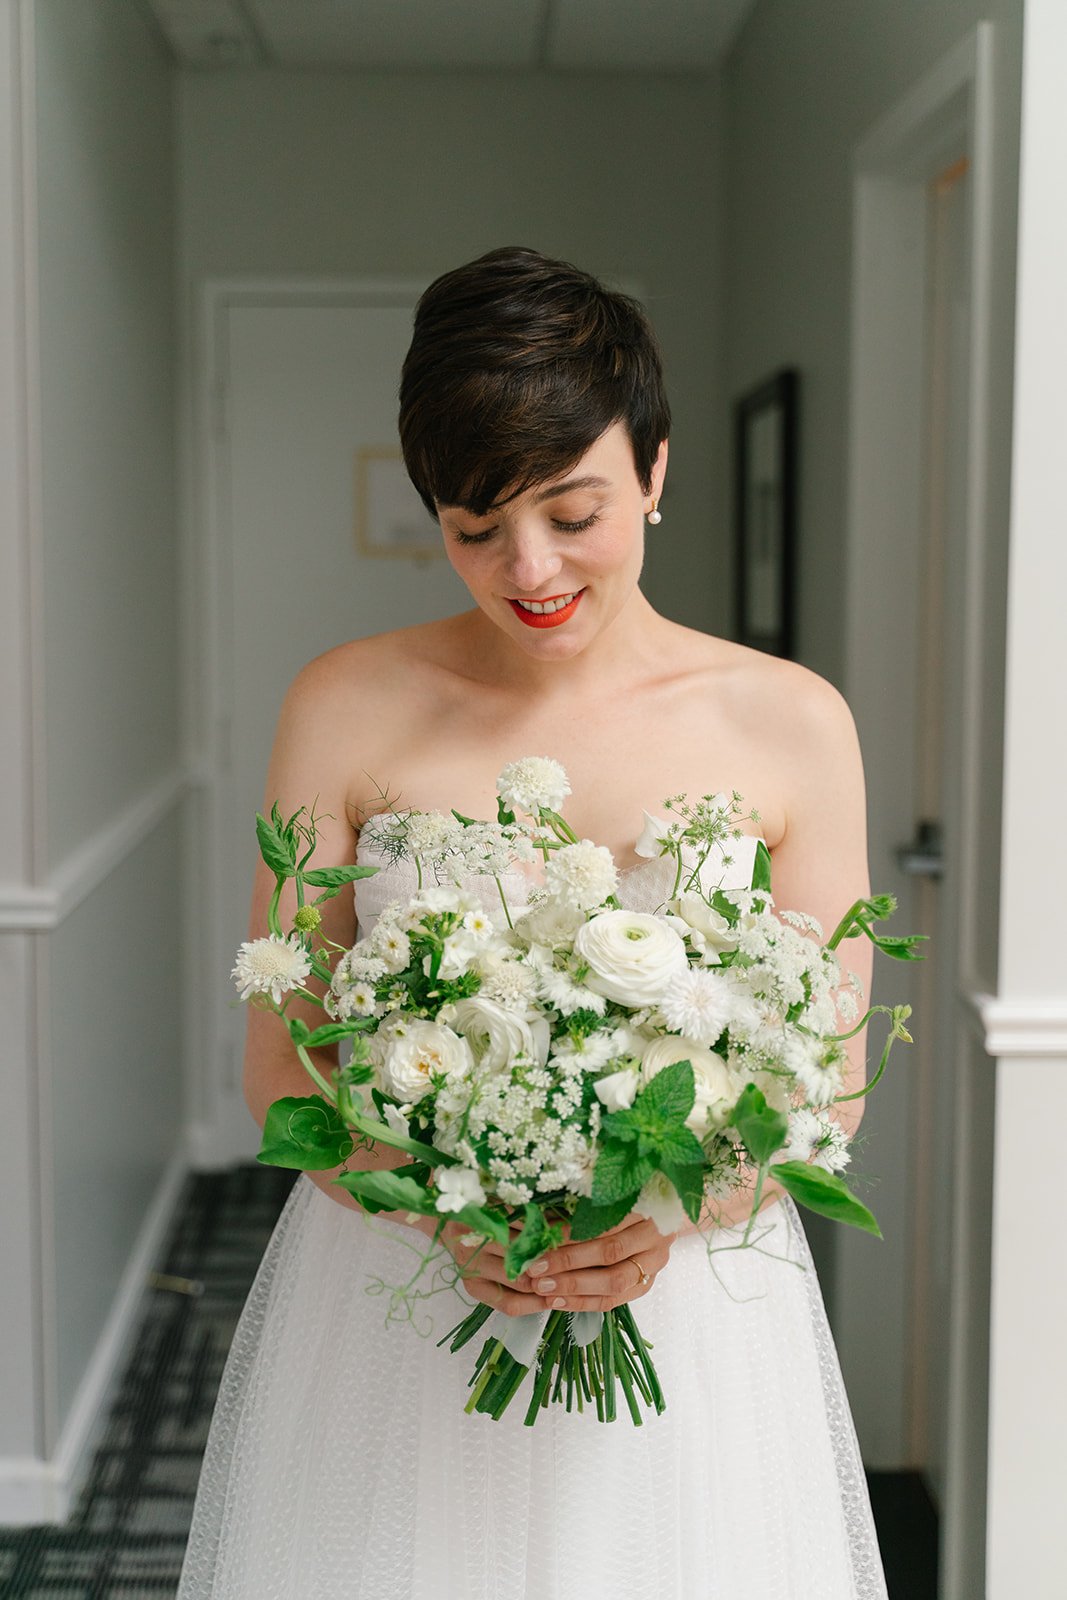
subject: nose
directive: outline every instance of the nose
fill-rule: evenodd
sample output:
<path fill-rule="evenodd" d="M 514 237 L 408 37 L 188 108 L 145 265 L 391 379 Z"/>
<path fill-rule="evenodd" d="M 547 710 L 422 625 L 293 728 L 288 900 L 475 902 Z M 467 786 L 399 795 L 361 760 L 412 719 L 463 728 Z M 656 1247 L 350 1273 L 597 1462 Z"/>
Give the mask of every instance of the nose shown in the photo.
<path fill-rule="evenodd" d="M 512 527 L 505 536 L 505 573 L 508 581 L 520 596 L 537 595 L 560 571 L 563 564 L 562 555 L 552 535 L 538 529 Z"/>

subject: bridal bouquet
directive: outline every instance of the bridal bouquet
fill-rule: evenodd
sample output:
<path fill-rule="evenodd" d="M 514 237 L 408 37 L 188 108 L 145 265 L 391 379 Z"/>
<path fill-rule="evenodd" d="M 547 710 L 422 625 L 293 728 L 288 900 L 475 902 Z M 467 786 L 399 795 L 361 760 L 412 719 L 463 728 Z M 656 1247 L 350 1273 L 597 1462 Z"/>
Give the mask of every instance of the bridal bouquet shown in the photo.
<path fill-rule="evenodd" d="M 463 1224 L 468 1245 L 497 1240 L 511 1280 L 564 1238 L 592 1240 L 636 1211 L 670 1234 L 686 1223 L 714 1225 L 718 1205 L 748 1183 L 753 1199 L 741 1246 L 749 1245 L 768 1173 L 801 1205 L 878 1235 L 877 1222 L 839 1175 L 849 1160 L 848 1136 L 829 1108 L 875 1087 L 895 1038 L 907 1039 L 908 1006 L 872 1006 L 858 1019 L 858 980 L 844 980 L 836 952 L 843 939 L 864 936 L 892 958 L 915 959 L 917 938 L 879 936 L 872 927 L 896 908 L 889 895 L 858 900 L 826 941 L 813 917 L 773 905 L 768 847 L 759 839 L 746 885 L 725 887 L 743 819 L 738 793 L 666 800 L 667 818 L 646 816 L 637 854 L 669 858 L 669 892 L 654 915 L 622 908 L 616 864 L 607 848 L 576 837 L 560 812 L 570 787 L 559 763 L 528 756 L 500 773 L 496 821 L 430 812 L 383 812 L 366 823 L 364 835 L 384 859 L 415 864 L 416 894 L 385 906 L 369 936 L 344 950 L 321 938 L 319 904 L 374 867 L 312 868 L 314 815 L 256 817 L 261 853 L 276 877 L 269 936 L 241 945 L 233 975 L 243 996 L 278 1012 L 318 1093 L 274 1102 L 266 1118 L 260 1161 L 311 1171 L 343 1165 L 357 1150 L 389 1145 L 409 1159 L 394 1170 L 344 1169 L 336 1180 L 367 1210 L 426 1215 Z M 467 1408 L 499 1417 L 533 1371 L 526 1423 L 551 1402 L 594 1406 L 599 1420 L 613 1420 L 619 1386 L 633 1421 L 665 1404 L 650 1353 L 627 1303 L 603 1315 L 554 1311 L 511 1319 L 479 1303 L 446 1338 L 456 1351 L 484 1331 Z M 891 1023 L 877 1071 L 863 1089 L 845 1095 L 846 1043 L 878 1011 Z M 314 1030 L 286 1010 L 294 994 L 323 1006 L 329 1020 Z M 323 1076 L 310 1052 L 337 1043 L 352 1047 L 348 1062 Z M 278 911 L 282 887 L 292 878 L 298 905 L 292 929 L 282 930 Z M 513 905 L 504 887 L 526 876 L 529 890 Z M 326 989 L 321 1000 L 304 986 L 312 976 Z"/>

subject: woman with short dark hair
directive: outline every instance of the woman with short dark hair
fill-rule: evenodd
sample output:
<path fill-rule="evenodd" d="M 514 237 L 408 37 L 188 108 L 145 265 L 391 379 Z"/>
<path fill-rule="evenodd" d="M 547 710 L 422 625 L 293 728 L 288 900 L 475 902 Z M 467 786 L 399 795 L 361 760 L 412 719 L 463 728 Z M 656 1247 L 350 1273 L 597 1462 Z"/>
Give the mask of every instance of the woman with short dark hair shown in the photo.
<path fill-rule="evenodd" d="M 233 1344 L 206 1459 L 180 1596 L 280 1600 L 884 1600 L 885 1589 L 862 1467 L 818 1284 L 795 1206 L 772 1181 L 763 1190 L 759 1247 L 707 1256 L 708 1239 L 690 1224 L 668 1237 L 636 1212 L 598 1240 L 560 1245 L 512 1283 L 497 1244 L 476 1251 L 460 1223 L 442 1233 L 469 1296 L 517 1318 L 550 1308 L 605 1310 L 637 1299 L 668 1403 L 639 1428 L 551 1407 L 528 1429 L 517 1406 L 496 1422 L 464 1412 L 470 1364 L 437 1345 L 463 1312 L 455 1290 L 440 1282 L 403 1327 L 385 1327 L 381 1290 L 409 1280 L 435 1222 L 399 1213 L 368 1218 L 326 1172 L 301 1177 L 277 1229 Z M 863 772 L 852 717 L 836 689 L 803 667 L 677 625 L 655 611 L 639 588 L 647 524 L 659 525 L 670 421 L 656 342 L 641 307 L 569 264 L 518 248 L 496 250 L 435 280 L 421 298 L 400 388 L 400 434 L 407 467 L 475 604 L 461 615 L 353 641 L 318 657 L 297 676 L 282 710 L 265 793 L 286 815 L 315 799 L 322 820 L 316 866 L 361 861 L 381 869 L 326 905 L 323 934 L 348 948 L 391 900 L 414 892 L 409 864 L 378 857 L 359 825 L 383 803 L 495 816 L 495 777 L 510 760 L 537 752 L 562 762 L 574 790 L 566 815 L 579 836 L 609 845 L 620 868 L 620 901 L 650 911 L 666 899 L 665 860 L 636 858 L 642 815 L 671 795 L 739 791 L 753 808 L 772 856 L 775 898 L 832 926 L 868 888 Z M 274 1016 L 249 1012 L 246 1097 L 260 1123 L 274 1099 L 306 1092 L 302 1070 Z M 723 1203 L 711 1242 L 736 1246 L 753 1197 L 746 1191 Z M 274 878 L 261 865 L 252 897 L 251 936 L 263 934 Z M 393 1167 L 403 1158 L 383 1147 L 354 1153 L 349 1164 Z M 850 1090 L 864 1082 L 863 1035 L 850 1042 Z M 867 990 L 871 947 L 862 940 L 851 961 Z M 755 817 L 736 851 L 744 867 L 756 851 Z M 838 1109 L 853 1130 L 862 1098 Z M 314 1008 L 289 1008 L 315 1026 Z"/>

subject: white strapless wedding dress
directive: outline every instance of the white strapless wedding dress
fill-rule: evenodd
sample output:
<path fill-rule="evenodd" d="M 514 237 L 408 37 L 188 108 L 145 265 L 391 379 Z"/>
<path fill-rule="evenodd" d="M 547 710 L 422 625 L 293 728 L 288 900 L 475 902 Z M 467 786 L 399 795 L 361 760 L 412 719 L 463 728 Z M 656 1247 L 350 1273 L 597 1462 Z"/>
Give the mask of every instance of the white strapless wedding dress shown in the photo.
<path fill-rule="evenodd" d="M 424 1236 L 337 1205 L 301 1176 L 277 1226 L 235 1336 L 208 1444 L 178 1600 L 650 1600 L 886 1600 L 886 1588 L 857 1440 L 815 1271 L 796 1208 L 787 1197 L 762 1212 L 760 1249 L 718 1253 L 710 1265 L 702 1237 L 682 1236 L 650 1292 L 633 1305 L 640 1329 L 651 1342 L 668 1408 L 635 1429 L 625 1412 L 610 1426 L 553 1405 L 528 1429 L 517 1401 L 499 1422 L 463 1411 L 479 1339 L 457 1355 L 435 1342 L 461 1319 L 469 1303 L 449 1288 L 419 1303 L 418 1324 L 385 1325 L 386 1300 L 373 1290 L 409 1279 Z M 414 890 L 413 871 L 403 862 L 357 884 L 357 906 L 363 935 L 387 901 Z M 655 859 L 621 876 L 620 899 L 632 909 L 651 910 L 664 899 L 667 862 Z M 753 842 L 721 882 L 748 885 Z M 492 879 L 470 880 L 490 908 L 497 893 Z M 526 880 L 508 883 L 509 901 L 522 899 Z"/>

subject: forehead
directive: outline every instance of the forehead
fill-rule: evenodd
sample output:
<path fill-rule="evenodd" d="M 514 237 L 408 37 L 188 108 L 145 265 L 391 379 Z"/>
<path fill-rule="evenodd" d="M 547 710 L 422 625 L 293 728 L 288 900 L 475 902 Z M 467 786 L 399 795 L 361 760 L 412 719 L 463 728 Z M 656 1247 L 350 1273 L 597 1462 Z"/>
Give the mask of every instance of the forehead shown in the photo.
<path fill-rule="evenodd" d="M 595 492 L 612 489 L 636 474 L 632 447 L 625 423 L 620 421 L 611 425 L 580 458 L 563 471 L 517 494 L 504 495 L 483 514 L 494 515 L 513 506 L 539 504 L 566 493 Z M 475 516 L 468 506 L 436 501 L 441 510 L 462 510 Z"/>

